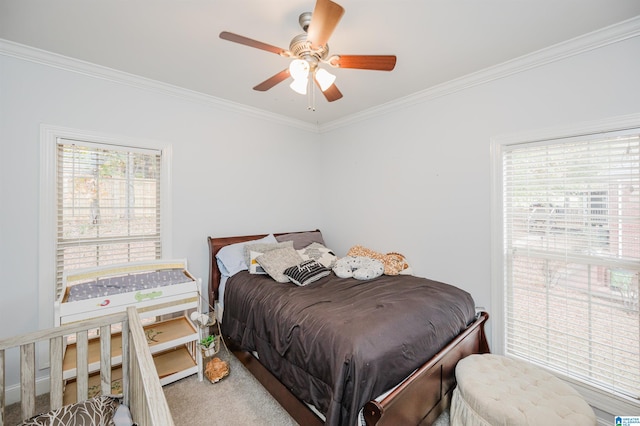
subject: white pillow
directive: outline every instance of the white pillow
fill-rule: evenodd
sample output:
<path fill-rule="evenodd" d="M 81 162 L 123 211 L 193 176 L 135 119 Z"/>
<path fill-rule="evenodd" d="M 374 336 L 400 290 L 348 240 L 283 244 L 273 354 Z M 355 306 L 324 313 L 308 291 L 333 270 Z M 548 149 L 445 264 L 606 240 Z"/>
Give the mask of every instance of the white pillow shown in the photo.
<path fill-rule="evenodd" d="M 371 258 L 360 256 L 346 256 L 338 260 L 333 268 L 333 272 L 340 278 L 350 278 L 352 277 L 359 280 L 370 280 L 381 276 L 384 272 L 384 266 L 382 262 Z"/>
<path fill-rule="evenodd" d="M 267 273 L 263 271 L 261 272 L 256 272 L 256 268 L 260 266 L 255 259 L 260 255 L 268 251 L 280 248 L 291 247 L 293 248 L 293 241 L 285 241 L 287 242 L 269 243 L 257 243 L 251 242 L 244 246 L 244 253 L 245 263 L 248 267 L 249 272 L 253 274 L 256 273 L 263 274 Z"/>
<path fill-rule="evenodd" d="M 316 242 L 315 242 L 302 249 L 297 251 L 304 260 L 308 260 L 312 259 L 315 260 L 327 268 L 332 268 L 337 260 L 337 256 L 328 248 L 321 244 Z"/>
<path fill-rule="evenodd" d="M 269 251 L 257 257 L 257 261 L 274 280 L 281 283 L 285 283 L 289 282 L 288 277 L 284 275 L 284 271 L 288 268 L 296 265 L 304 261 L 293 247 L 287 247 Z"/>
<path fill-rule="evenodd" d="M 221 274 L 228 277 L 232 276 L 238 272 L 249 269 L 245 261 L 244 254 L 244 246 L 249 243 L 255 243 L 259 242 L 264 243 L 278 243 L 274 236 L 271 234 L 263 238 L 230 245 L 223 247 L 216 255 L 216 260 Z"/>

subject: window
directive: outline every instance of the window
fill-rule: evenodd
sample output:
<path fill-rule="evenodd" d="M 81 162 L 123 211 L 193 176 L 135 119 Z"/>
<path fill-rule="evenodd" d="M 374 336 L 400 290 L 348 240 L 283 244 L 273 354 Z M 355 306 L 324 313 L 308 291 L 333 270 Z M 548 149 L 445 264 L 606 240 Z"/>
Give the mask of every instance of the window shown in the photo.
<path fill-rule="evenodd" d="M 494 163 L 498 180 L 494 189 L 499 193 L 495 210 L 500 216 L 500 246 L 498 275 L 502 324 L 498 344 L 506 355 L 523 358 L 547 368 L 582 387 L 611 396 L 613 400 L 640 405 L 640 324 L 638 302 L 640 263 L 640 128 L 567 136 L 498 141 Z M 614 409 L 600 405 L 600 409 Z"/>
<path fill-rule="evenodd" d="M 161 258 L 160 184 L 161 151 L 136 149 L 129 147 L 106 145 L 99 145 L 81 141 L 59 138 L 57 144 L 57 202 L 56 295 L 61 290 L 63 273 L 68 270 L 137 261 Z"/>
<path fill-rule="evenodd" d="M 40 212 L 39 235 L 39 287 L 38 304 L 40 329 L 53 326 L 55 298 L 59 295 L 63 270 L 81 268 L 162 257 L 171 258 L 171 184 L 170 177 L 172 151 L 170 146 L 143 139 L 135 139 L 42 124 L 40 140 Z M 43 351 L 41 359 L 48 359 Z"/>

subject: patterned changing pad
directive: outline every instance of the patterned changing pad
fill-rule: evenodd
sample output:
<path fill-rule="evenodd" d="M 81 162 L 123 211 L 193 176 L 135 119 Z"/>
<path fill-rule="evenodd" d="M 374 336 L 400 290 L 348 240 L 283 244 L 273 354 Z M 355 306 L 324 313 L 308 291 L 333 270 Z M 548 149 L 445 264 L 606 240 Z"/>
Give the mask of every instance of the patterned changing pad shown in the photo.
<path fill-rule="evenodd" d="M 135 274 L 131 274 L 94 280 L 74 285 L 69 288 L 67 302 L 77 301 L 134 291 L 138 291 L 184 283 L 190 281 L 194 281 L 190 277 L 186 275 L 183 269 L 169 269 L 164 270 Z"/>

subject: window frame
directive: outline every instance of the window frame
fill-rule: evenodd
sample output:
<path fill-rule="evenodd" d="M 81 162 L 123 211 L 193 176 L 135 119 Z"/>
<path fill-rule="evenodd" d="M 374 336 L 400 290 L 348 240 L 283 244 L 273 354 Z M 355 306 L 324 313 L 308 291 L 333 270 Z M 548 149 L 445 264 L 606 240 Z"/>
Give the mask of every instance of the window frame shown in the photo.
<path fill-rule="evenodd" d="M 505 355 L 506 327 L 504 277 L 505 250 L 504 243 L 503 181 L 502 158 L 506 149 L 514 145 L 580 137 L 586 137 L 604 133 L 640 129 L 640 113 L 622 116 L 514 134 L 498 136 L 491 138 L 491 250 L 492 257 L 491 268 L 492 339 L 491 340 L 492 352 Z M 640 403 L 632 399 L 615 395 L 594 385 L 592 386 L 564 376 L 554 373 L 575 387 L 582 395 L 590 405 L 609 414 L 620 415 L 636 412 L 640 407 Z"/>
<path fill-rule="evenodd" d="M 57 212 L 57 149 L 58 139 L 65 139 L 83 141 L 108 148 L 112 146 L 157 150 L 161 152 L 160 177 L 160 206 L 161 258 L 171 258 L 172 224 L 171 176 L 172 148 L 170 144 L 145 139 L 111 135 L 103 133 L 42 124 L 40 128 L 40 194 L 39 217 L 38 306 L 39 312 L 38 323 L 40 330 L 54 325 L 54 311 L 56 274 Z M 41 352 L 40 360 L 47 360 L 46 352 Z M 47 368 L 43 361 L 39 367 Z"/>

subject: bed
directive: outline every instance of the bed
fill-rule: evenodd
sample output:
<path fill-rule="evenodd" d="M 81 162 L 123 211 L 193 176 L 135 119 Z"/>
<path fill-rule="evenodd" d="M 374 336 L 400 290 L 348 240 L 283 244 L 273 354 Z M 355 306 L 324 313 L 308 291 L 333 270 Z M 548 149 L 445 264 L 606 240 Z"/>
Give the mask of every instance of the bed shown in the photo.
<path fill-rule="evenodd" d="M 39 424 L 50 421 L 51 416 L 87 415 L 88 407 L 99 411 L 90 415 L 103 418 L 104 422 L 91 424 L 107 424 L 111 418 L 128 414 L 138 426 L 170 426 L 174 424 L 159 380 L 140 319 L 135 307 L 128 307 L 126 311 L 0 340 L 0 426 L 7 424 L 5 407 L 6 401 L 5 380 L 6 376 L 5 365 L 6 351 L 18 349 L 20 354 L 20 407 L 22 419 L 31 419 L 27 424 Z M 36 344 L 49 344 L 50 388 L 49 400 L 51 413 L 36 413 L 36 363 L 35 358 Z M 63 406 L 67 381 L 63 379 L 64 340 L 72 335 L 78 343 L 77 376 L 74 388 L 74 403 Z M 87 346 L 89 332 L 99 329 L 101 353 L 100 358 L 99 390 L 100 396 L 90 397 L 90 381 L 87 357 Z M 113 325 L 120 326 L 123 338 L 123 354 L 119 373 L 112 373 L 111 356 L 111 329 Z M 123 393 L 113 397 L 116 379 Z M 64 424 L 77 424 L 65 416 Z"/>
<path fill-rule="evenodd" d="M 458 360 L 473 353 L 490 352 L 483 328 L 489 316 L 486 312 L 477 312 L 469 294 L 450 285 L 412 276 L 384 276 L 365 282 L 328 275 L 304 287 L 276 282 L 268 276 L 239 271 L 230 276 L 216 259 L 222 249 L 265 238 L 267 234 L 217 238 L 209 237 L 210 259 L 209 298 L 222 305 L 222 333 L 236 356 L 300 424 L 353 425 L 362 421 L 369 425 L 430 424 L 448 407 L 455 384 L 454 370 Z M 282 237 L 303 240 L 306 235 L 322 233 L 316 231 L 272 234 L 276 238 Z M 438 293 L 446 294 L 445 301 L 428 301 Z M 443 333 L 422 334 L 425 329 L 447 330 Z M 399 323 L 393 323 L 394 318 L 401 318 Z M 444 310 L 453 314 L 445 317 Z"/>

